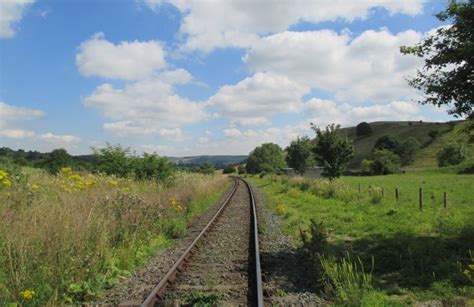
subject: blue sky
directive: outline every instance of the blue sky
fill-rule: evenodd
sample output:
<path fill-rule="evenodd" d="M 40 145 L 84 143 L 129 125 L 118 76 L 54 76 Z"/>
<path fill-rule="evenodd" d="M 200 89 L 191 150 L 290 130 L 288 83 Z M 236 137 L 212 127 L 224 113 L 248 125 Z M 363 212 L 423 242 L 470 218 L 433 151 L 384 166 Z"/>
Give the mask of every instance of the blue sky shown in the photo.
<path fill-rule="evenodd" d="M 90 146 L 102 146 L 107 142 L 129 146 L 138 152 L 156 152 L 161 155 L 246 154 L 262 142 L 275 142 L 283 146 L 299 135 L 311 135 L 310 122 L 323 126 L 333 122 L 348 126 L 364 121 L 391 120 L 412 120 L 439 121 L 451 120 L 444 109 L 419 105 L 414 102 L 422 94 L 408 87 L 405 79 L 423 65 L 421 59 L 400 55 L 399 45 L 412 45 L 441 24 L 433 15 L 446 5 L 445 1 L 399 0 L 345 1 L 308 0 L 292 1 L 182 1 L 176 0 L 84 1 L 0 0 L 0 146 L 45 151 L 62 147 L 74 154 L 90 153 Z"/>

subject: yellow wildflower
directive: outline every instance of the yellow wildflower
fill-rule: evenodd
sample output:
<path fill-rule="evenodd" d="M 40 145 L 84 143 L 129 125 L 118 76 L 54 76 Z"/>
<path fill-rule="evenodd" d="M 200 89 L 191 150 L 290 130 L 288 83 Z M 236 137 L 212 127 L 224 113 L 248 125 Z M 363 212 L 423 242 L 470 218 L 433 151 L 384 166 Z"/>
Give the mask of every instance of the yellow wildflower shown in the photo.
<path fill-rule="evenodd" d="M 280 203 L 276 205 L 276 209 L 278 214 L 283 216 L 284 215 L 287 213 L 287 209 L 284 205 L 283 203 Z"/>
<path fill-rule="evenodd" d="M 8 172 L 1 170 L 0 171 L 0 180 L 4 179 L 5 178 L 9 175 Z"/>
<path fill-rule="evenodd" d="M 176 211 L 176 212 L 181 213 L 185 210 L 184 209 L 182 205 L 175 199 L 177 198 L 172 197 L 169 200 L 171 205 Z"/>
<path fill-rule="evenodd" d="M 35 295 L 35 291 L 31 290 L 25 290 L 20 292 L 21 296 L 25 299 L 30 299 Z"/>
<path fill-rule="evenodd" d="M 119 181 L 115 180 L 109 180 L 109 182 L 108 183 L 112 186 L 117 186 L 119 183 Z"/>
<path fill-rule="evenodd" d="M 2 181 L 3 185 L 10 187 L 12 185 L 11 181 L 7 178 L 4 178 Z"/>
<path fill-rule="evenodd" d="M 68 175 L 66 174 L 70 174 L 72 173 L 72 169 L 69 167 L 64 167 L 61 169 L 61 173 L 65 174 Z"/>
<path fill-rule="evenodd" d="M 35 184 L 32 184 L 31 186 L 31 190 L 38 190 L 39 188 L 39 186 Z"/>
<path fill-rule="evenodd" d="M 82 181 L 83 178 L 79 175 L 75 174 L 68 177 L 68 179 L 72 181 Z"/>
<path fill-rule="evenodd" d="M 470 271 L 466 269 L 466 270 L 463 271 L 463 274 L 467 276 L 468 276 L 472 273 Z"/>
<path fill-rule="evenodd" d="M 472 270 L 474 270 L 474 264 L 469 264 L 468 267 Z"/>

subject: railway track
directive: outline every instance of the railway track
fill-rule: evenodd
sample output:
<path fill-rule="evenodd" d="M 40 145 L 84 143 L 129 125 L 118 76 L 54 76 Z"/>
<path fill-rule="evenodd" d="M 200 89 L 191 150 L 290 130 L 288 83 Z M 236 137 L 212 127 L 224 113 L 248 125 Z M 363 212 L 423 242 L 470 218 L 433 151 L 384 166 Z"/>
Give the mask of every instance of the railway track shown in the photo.
<path fill-rule="evenodd" d="M 219 300 L 219 305 L 263 306 L 263 290 L 260 263 L 257 221 L 255 201 L 251 187 L 246 181 L 240 178 L 234 178 L 234 185 L 231 192 L 208 223 L 186 249 L 183 253 L 153 289 L 141 306 L 179 305 L 184 303 L 183 299 L 192 299 L 190 293 L 206 293 L 213 296 Z"/>

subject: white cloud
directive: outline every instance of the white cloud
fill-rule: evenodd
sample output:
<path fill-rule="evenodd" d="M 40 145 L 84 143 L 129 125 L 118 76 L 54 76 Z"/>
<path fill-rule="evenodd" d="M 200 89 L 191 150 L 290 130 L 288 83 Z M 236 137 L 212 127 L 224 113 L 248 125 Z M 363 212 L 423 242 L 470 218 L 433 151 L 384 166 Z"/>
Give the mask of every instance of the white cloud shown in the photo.
<path fill-rule="evenodd" d="M 411 45 L 420 41 L 422 34 L 411 30 L 399 33 L 395 35 L 383 29 L 379 31 L 368 30 L 352 40 L 348 33 L 339 34 L 330 30 L 326 30 L 303 32 L 295 32 L 287 31 L 263 38 L 250 49 L 243 59 L 250 68 L 258 72 L 270 72 L 284 75 L 293 80 L 314 88 L 332 92 L 338 100 L 355 101 L 389 101 L 397 99 L 407 99 L 413 96 L 415 91 L 408 86 L 405 78 L 409 75 L 413 75 L 416 69 L 422 65 L 422 60 L 415 57 L 405 56 L 399 52 L 399 45 Z"/>
<path fill-rule="evenodd" d="M 30 120 L 34 119 L 39 118 L 45 115 L 44 111 L 23 107 L 19 107 L 2 102 L 0 102 L 0 128 L 5 127 L 8 122 L 12 122 L 22 120 Z"/>
<path fill-rule="evenodd" d="M 136 80 L 152 76 L 159 70 L 166 67 L 165 54 L 162 42 L 156 41 L 151 41 L 143 42 L 135 41 L 131 42 L 123 41 L 118 44 L 114 44 L 106 40 L 102 32 L 95 34 L 89 39 L 80 45 L 78 54 L 76 56 L 76 63 L 82 75 L 89 76 L 96 76 L 114 79 Z"/>
<path fill-rule="evenodd" d="M 32 137 L 36 134 L 33 131 L 21 129 L 1 129 L 0 132 L 0 137 L 3 137 L 15 139 L 22 139 Z"/>
<path fill-rule="evenodd" d="M 382 7 L 388 10 L 390 14 L 400 13 L 414 16 L 422 12 L 424 0 L 360 0 L 356 1 L 338 0 L 317 0 L 309 1 L 305 0 L 283 1 L 264 0 L 256 1 L 226 0 L 211 1 L 191 0 L 168 0 L 185 15 L 181 24 L 180 32 L 186 39 L 183 49 L 190 50 L 197 49 L 208 52 L 215 48 L 234 47 L 250 47 L 260 36 L 287 30 L 290 26 L 302 21 L 316 23 L 341 19 L 348 22 L 358 19 L 366 19 L 373 8 Z M 144 0 L 143 2 L 155 11 L 163 1 L 153 0 Z"/>
<path fill-rule="evenodd" d="M 398 120 L 416 120 L 423 119 L 418 105 L 414 102 L 400 101 L 395 101 L 385 104 L 375 104 L 364 106 L 352 106 L 347 103 L 337 103 L 331 100 L 323 100 L 314 98 L 305 103 L 304 109 L 307 115 L 312 116 L 311 122 L 321 127 L 331 123 L 339 124 L 346 126 L 355 125 L 362 121 L 372 122 L 375 121 Z"/>
<path fill-rule="evenodd" d="M 270 121 L 270 117 L 278 113 L 284 113 L 299 112 L 301 105 L 301 97 L 310 91 L 308 87 L 293 81 L 284 76 L 270 73 L 258 73 L 241 81 L 234 85 L 226 85 L 221 87 L 216 94 L 211 97 L 208 101 L 209 106 L 217 108 L 221 115 L 231 119 L 232 124 L 243 125 L 257 125 L 268 124 Z"/>
<path fill-rule="evenodd" d="M 169 156 L 174 154 L 174 148 L 168 145 L 158 144 L 145 144 L 143 145 L 139 145 L 143 152 L 144 152 L 152 154 L 155 153 L 162 156 Z"/>
<path fill-rule="evenodd" d="M 178 140 L 182 138 L 180 126 L 198 122 L 208 117 L 203 104 L 190 101 L 174 93 L 173 85 L 164 81 L 159 77 L 141 80 L 121 88 L 117 88 L 110 84 L 102 84 L 89 96 L 84 99 L 84 105 L 98 110 L 108 119 L 113 121 L 104 124 L 104 129 L 118 136 L 135 135 L 158 135 L 166 138 Z M 182 82 L 184 78 L 169 78 L 167 82 Z M 179 75 L 184 76 L 184 72 L 180 71 Z"/>
<path fill-rule="evenodd" d="M 49 132 L 48 133 L 42 134 L 39 137 L 40 140 L 58 145 L 68 145 L 77 143 L 81 142 L 81 138 L 71 135 L 56 135 Z"/>
<path fill-rule="evenodd" d="M 229 129 L 224 129 L 223 132 L 226 137 L 238 137 L 242 135 L 241 131 L 239 129 L 235 128 L 227 128 Z"/>
<path fill-rule="evenodd" d="M 25 9 L 35 1 L 33 0 L 2 0 L 0 3 L 0 38 L 10 38 L 14 36 L 16 31 L 15 26 L 20 21 L 24 14 Z"/>

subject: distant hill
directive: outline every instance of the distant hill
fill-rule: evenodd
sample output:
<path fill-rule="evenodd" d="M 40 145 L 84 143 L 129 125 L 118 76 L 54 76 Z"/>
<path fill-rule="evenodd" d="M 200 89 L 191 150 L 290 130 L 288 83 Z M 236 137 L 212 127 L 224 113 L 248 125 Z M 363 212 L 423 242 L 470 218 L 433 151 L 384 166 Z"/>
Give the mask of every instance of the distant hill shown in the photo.
<path fill-rule="evenodd" d="M 418 153 L 413 164 L 408 167 L 428 167 L 437 166 L 436 153 L 448 142 L 456 139 L 455 130 L 466 123 L 463 121 L 454 121 L 441 123 L 437 122 L 403 121 L 394 121 L 392 122 L 386 121 L 384 122 L 375 122 L 369 123 L 372 129 L 372 134 L 368 136 L 356 136 L 356 127 L 341 128 L 341 131 L 345 133 L 353 142 L 355 149 L 355 157 L 350 163 L 349 168 L 358 168 L 362 159 L 369 159 L 373 149 L 376 140 L 382 136 L 389 135 L 397 138 L 400 142 L 411 136 L 416 138 L 421 145 L 421 149 Z M 474 158 L 474 144 L 470 144 L 470 152 L 471 158 Z M 437 131 L 438 135 L 434 138 L 429 136 L 430 131 Z"/>
<path fill-rule="evenodd" d="M 237 164 L 247 159 L 248 156 L 244 155 L 204 155 L 200 156 L 176 157 L 167 157 L 170 161 L 181 166 L 186 166 L 199 165 L 207 162 L 213 164 L 214 166 L 221 167 L 231 164 Z"/>

